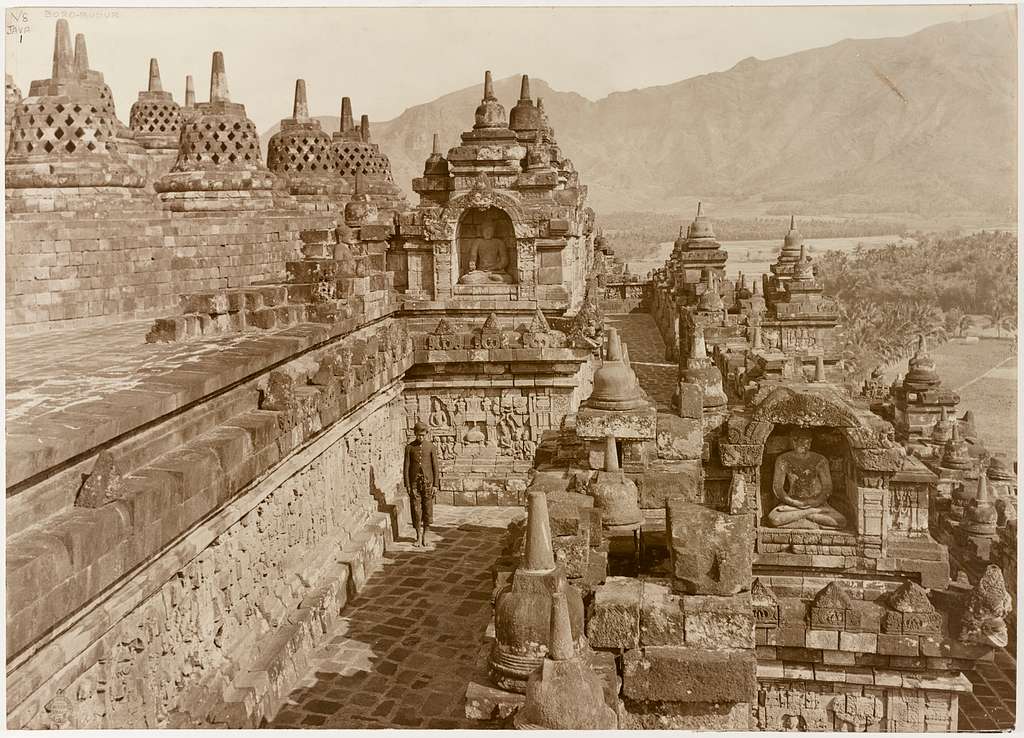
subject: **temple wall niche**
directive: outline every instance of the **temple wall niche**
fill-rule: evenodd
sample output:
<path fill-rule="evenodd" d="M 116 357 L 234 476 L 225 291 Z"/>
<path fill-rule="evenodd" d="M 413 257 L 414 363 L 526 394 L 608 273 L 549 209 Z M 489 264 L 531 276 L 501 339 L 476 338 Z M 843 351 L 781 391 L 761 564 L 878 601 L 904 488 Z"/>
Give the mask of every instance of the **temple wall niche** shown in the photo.
<path fill-rule="evenodd" d="M 373 412 L 265 497 L 86 650 L 86 658 L 54 676 L 8 715 L 10 728 L 158 728 L 174 726 L 176 710 L 206 720 L 198 711 L 207 710 L 243 676 L 266 657 L 259 645 L 266 642 L 276 649 L 273 633 L 292 620 L 297 608 L 307 607 L 306 598 L 337 577 L 338 555 L 368 528 L 380 490 L 400 484 L 402 450 L 405 442 L 403 405 L 397 396 Z M 305 621 L 301 632 L 289 640 L 288 656 L 313 647 L 324 629 Z M 344 604 L 344 582 L 337 600 L 323 606 L 332 617 Z M 373 542 L 375 557 L 381 554 L 382 536 Z M 282 689 L 295 674 L 279 674 Z"/>
<path fill-rule="evenodd" d="M 832 485 L 832 493 L 828 503 L 846 516 L 847 525 L 843 529 L 852 531 L 857 506 L 855 478 L 849 444 L 841 430 L 821 427 L 802 429 L 792 424 L 780 424 L 775 426 L 765 443 L 762 463 L 760 469 L 760 497 L 761 506 L 759 520 L 762 525 L 766 525 L 765 516 L 779 503 L 773 491 L 774 472 L 779 456 L 793 450 L 791 438 L 794 432 L 805 431 L 812 439 L 810 450 L 827 458 Z"/>
<path fill-rule="evenodd" d="M 13 334 L 105 324 L 112 320 L 151 317 L 179 309 L 179 295 L 212 290 L 247 286 L 258 281 L 285 280 L 285 262 L 301 258 L 301 230 L 335 228 L 334 218 L 313 217 L 297 212 L 261 214 L 251 213 L 244 217 L 201 216 L 160 213 L 155 202 L 152 208 L 135 213 L 108 213 L 102 218 L 80 215 L 70 218 L 55 218 L 47 214 L 10 214 L 5 225 L 7 272 L 6 323 Z"/>
<path fill-rule="evenodd" d="M 484 209 L 468 209 L 460 220 L 457 231 L 457 243 L 454 282 L 462 284 L 513 284 L 518 282 L 517 245 L 512 221 L 504 211 L 495 207 Z M 488 259 L 494 259 L 486 253 L 497 249 L 499 242 L 504 251 L 506 263 L 503 273 L 497 269 L 488 270 Z M 490 271 L 489 281 L 484 275 L 475 274 L 469 277 L 474 245 L 478 248 L 476 268 L 477 272 Z"/>

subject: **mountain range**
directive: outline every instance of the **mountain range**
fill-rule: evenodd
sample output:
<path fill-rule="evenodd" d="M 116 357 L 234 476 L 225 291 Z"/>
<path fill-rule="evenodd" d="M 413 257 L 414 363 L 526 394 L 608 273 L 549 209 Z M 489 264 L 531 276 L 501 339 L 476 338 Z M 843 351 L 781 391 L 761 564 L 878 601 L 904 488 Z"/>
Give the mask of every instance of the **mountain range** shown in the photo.
<path fill-rule="evenodd" d="M 641 210 L 671 212 L 696 198 L 759 199 L 767 212 L 902 213 L 984 212 L 1005 217 L 1016 212 L 1017 141 L 1017 46 L 1014 14 L 1002 12 L 980 20 L 939 24 L 905 37 L 845 41 L 772 59 L 745 58 L 729 70 L 692 77 L 673 84 L 619 92 L 594 102 L 575 93 L 553 90 L 542 78 L 530 77 L 533 98 L 541 97 L 563 153 L 574 161 L 597 212 Z M 391 121 L 372 123 L 372 138 L 390 158 L 396 182 L 407 190 L 430 152 L 432 133 L 439 132 L 444 149 L 458 144 L 460 132 L 469 129 L 483 90 L 475 85 L 410 108 Z M 519 96 L 519 76 L 495 81 L 495 93 L 509 111 Z M 338 117 L 320 117 L 326 131 L 337 130 Z"/>

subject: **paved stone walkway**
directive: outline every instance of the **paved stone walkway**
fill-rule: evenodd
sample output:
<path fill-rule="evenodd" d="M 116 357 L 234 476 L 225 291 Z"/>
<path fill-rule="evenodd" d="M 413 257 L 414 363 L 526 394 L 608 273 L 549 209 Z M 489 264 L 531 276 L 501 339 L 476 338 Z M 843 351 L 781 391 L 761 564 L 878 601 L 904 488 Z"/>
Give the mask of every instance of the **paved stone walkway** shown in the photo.
<path fill-rule="evenodd" d="M 491 612 L 492 582 L 490 568 L 500 554 L 504 530 L 512 519 L 526 515 L 521 507 L 436 507 L 433 531 L 436 541 L 427 552 L 412 547 L 411 542 L 396 543 L 386 555 L 383 568 L 371 576 L 361 594 L 346 608 L 331 635 L 311 659 L 313 665 L 268 728 L 481 728 L 481 723 L 464 717 L 464 694 Z"/>
<path fill-rule="evenodd" d="M 1011 623 L 1009 644 L 1006 649 L 997 653 L 993 664 L 981 664 L 967 675 L 974 687 L 973 694 L 959 697 L 959 729 L 978 731 L 1011 730 L 1015 729 L 1016 701 L 1016 643 L 1015 630 Z"/>

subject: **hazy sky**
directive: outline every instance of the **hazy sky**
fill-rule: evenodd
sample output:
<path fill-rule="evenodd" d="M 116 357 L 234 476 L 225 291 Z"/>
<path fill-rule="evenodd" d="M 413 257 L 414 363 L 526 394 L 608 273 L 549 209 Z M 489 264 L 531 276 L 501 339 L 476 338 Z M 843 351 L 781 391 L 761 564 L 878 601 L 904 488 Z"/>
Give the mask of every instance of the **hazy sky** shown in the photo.
<path fill-rule="evenodd" d="M 243 103 L 260 132 L 290 113 L 294 79 L 306 78 L 312 114 L 337 114 L 341 96 L 351 95 L 356 116 L 367 112 L 373 121 L 394 118 L 406 108 L 480 81 L 489 67 L 497 78 L 524 73 L 546 80 L 556 89 L 573 90 L 594 100 L 616 91 L 669 83 L 700 74 L 727 69 L 745 57 L 771 58 L 845 39 L 906 35 L 936 23 L 982 17 L 1000 11 L 999 6 L 918 5 L 902 6 L 506 8 L 78 8 L 68 11 L 35 7 L 6 13 L 7 70 L 25 94 L 32 79 L 49 77 L 56 17 L 68 16 L 72 33 L 86 33 L 91 67 L 103 73 L 114 94 L 119 116 L 127 124 L 130 105 L 146 85 L 149 57 L 158 57 L 164 86 L 182 103 L 186 73 L 194 76 L 199 102 L 208 98 L 211 51 L 223 50 L 232 100 Z"/>

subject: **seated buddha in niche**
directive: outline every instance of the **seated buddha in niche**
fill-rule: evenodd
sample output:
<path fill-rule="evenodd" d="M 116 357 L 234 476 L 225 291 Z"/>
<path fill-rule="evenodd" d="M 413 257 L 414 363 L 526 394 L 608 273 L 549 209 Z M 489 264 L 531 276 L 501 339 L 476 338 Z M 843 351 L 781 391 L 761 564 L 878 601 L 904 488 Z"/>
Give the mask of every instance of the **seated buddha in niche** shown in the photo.
<path fill-rule="evenodd" d="M 504 239 L 495 237 L 494 227 L 492 223 L 486 222 L 481 225 L 481 237 L 471 239 L 466 253 L 468 270 L 459 280 L 460 284 L 476 285 L 481 284 L 511 284 L 514 280 L 507 270 L 509 265 L 509 248 Z"/>
<path fill-rule="evenodd" d="M 767 515 L 767 525 L 778 528 L 833 529 L 843 528 L 846 524 L 845 516 L 828 503 L 832 490 L 832 481 L 828 461 L 824 456 L 810 450 L 812 436 L 804 431 L 795 431 L 791 436 L 793 450 L 783 453 L 776 458 L 772 483 L 772 490 L 779 502 Z"/>

